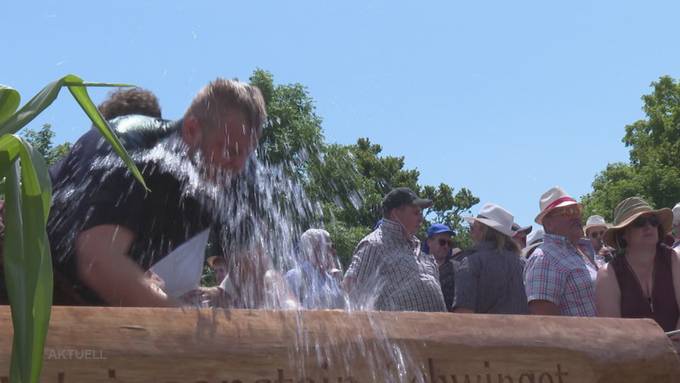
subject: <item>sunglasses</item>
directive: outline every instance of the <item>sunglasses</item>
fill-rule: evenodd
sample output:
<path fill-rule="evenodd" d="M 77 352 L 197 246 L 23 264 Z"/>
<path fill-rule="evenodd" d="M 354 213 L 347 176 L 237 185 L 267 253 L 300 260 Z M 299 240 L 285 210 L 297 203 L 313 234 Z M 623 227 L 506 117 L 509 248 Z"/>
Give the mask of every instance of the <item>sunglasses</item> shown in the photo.
<path fill-rule="evenodd" d="M 559 217 L 567 217 L 580 216 L 581 214 L 581 210 L 577 205 L 573 205 L 571 206 L 570 206 L 558 208 L 549 213 L 550 216 Z"/>
<path fill-rule="evenodd" d="M 632 222 L 632 226 L 636 228 L 640 228 L 644 227 L 648 224 L 653 227 L 655 228 L 659 226 L 660 222 L 656 215 L 653 215 L 649 216 L 643 216 L 639 217 Z"/>
<path fill-rule="evenodd" d="M 439 246 L 447 246 L 452 247 L 452 241 L 444 239 L 439 239 L 438 242 Z"/>

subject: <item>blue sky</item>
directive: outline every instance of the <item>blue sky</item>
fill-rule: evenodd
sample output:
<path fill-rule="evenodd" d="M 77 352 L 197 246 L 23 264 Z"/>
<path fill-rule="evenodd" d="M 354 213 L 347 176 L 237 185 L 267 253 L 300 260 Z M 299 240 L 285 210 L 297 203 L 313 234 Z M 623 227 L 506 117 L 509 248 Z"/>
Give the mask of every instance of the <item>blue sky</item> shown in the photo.
<path fill-rule="evenodd" d="M 557 183 L 577 198 L 590 191 L 593 177 L 610 162 L 626 161 L 629 153 L 621 142 L 625 125 L 643 117 L 640 97 L 649 91 L 649 84 L 663 74 L 680 78 L 678 2 L 645 1 L 497 2 L 302 1 L 192 2 L 121 0 L 114 2 L 68 1 L 8 2 L 0 15 L 0 42 L 4 52 L 0 65 L 0 82 L 17 88 L 27 100 L 47 83 L 71 72 L 89 81 L 128 82 L 153 90 L 159 97 L 165 118 L 180 117 L 198 88 L 217 76 L 245 79 L 258 67 L 272 71 L 277 83 L 299 82 L 307 86 L 322 118 L 326 141 L 348 144 L 363 136 L 383 146 L 385 154 L 405 156 L 407 167 L 420 170 L 422 184 L 448 183 L 456 188 L 469 187 L 483 202 L 497 202 L 511 211 L 522 225 L 531 222 L 538 211 L 539 194 Z M 87 119 L 65 91 L 48 111 L 33 122 L 35 130 L 48 121 L 56 129 L 58 142 L 73 141 L 89 127 Z M 95 104 L 103 100 L 107 90 L 92 90 Z"/>

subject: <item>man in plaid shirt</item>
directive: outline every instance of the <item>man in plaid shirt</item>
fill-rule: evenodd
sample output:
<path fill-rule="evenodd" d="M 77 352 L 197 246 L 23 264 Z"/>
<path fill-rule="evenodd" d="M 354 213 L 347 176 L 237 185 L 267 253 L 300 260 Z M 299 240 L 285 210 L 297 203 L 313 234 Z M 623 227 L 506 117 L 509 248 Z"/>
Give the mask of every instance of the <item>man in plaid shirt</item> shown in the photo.
<path fill-rule="evenodd" d="M 407 188 L 396 188 L 386 195 L 382 203 L 384 217 L 382 223 L 358 244 L 342 284 L 348 293 L 353 306 L 363 309 L 372 309 L 384 311 L 445 311 L 446 309 L 438 277 L 438 271 L 434 257 L 421 251 L 420 243 L 415 235 L 422 221 L 422 209 L 431 206 L 432 201 L 418 198 L 414 192 Z"/>
<path fill-rule="evenodd" d="M 525 285 L 530 313 L 538 315 L 596 316 L 594 285 L 597 273 L 597 268 L 594 262 L 594 251 L 589 240 L 583 238 L 583 231 L 581 221 L 581 205 L 560 188 L 555 186 L 542 195 L 540 203 L 541 211 L 535 221 L 544 226 L 545 231 L 544 242 L 530 257 L 525 268 Z"/>

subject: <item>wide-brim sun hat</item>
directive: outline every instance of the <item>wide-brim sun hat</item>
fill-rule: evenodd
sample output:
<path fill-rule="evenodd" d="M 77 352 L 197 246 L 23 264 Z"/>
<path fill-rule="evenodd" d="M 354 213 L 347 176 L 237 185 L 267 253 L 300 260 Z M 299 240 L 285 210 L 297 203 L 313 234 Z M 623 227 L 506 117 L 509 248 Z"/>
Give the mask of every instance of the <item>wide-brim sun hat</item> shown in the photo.
<path fill-rule="evenodd" d="M 542 221 L 545 216 L 553 210 L 562 207 L 576 205 L 581 209 L 581 204 L 579 203 L 565 192 L 560 186 L 556 186 L 551 188 L 541 196 L 539 204 L 540 212 L 535 218 L 535 222 L 542 225 Z"/>
<path fill-rule="evenodd" d="M 614 219 L 612 224 L 606 231 L 603 238 L 604 242 L 608 245 L 617 248 L 619 247 L 616 241 L 616 235 L 618 231 L 625 228 L 641 215 L 652 214 L 656 216 L 660 223 L 663 233 L 666 234 L 670 232 L 672 228 L 673 216 L 671 209 L 665 208 L 654 210 L 646 201 L 639 197 L 630 197 L 620 202 L 614 210 Z M 659 237 L 659 242 L 663 239 Z"/>
<path fill-rule="evenodd" d="M 505 235 L 513 238 L 514 232 L 512 229 L 512 225 L 514 221 L 514 218 L 512 214 L 500 206 L 492 203 L 487 203 L 482 208 L 476 217 L 463 217 L 467 222 L 471 224 L 476 221 L 477 221 L 496 230 Z"/>

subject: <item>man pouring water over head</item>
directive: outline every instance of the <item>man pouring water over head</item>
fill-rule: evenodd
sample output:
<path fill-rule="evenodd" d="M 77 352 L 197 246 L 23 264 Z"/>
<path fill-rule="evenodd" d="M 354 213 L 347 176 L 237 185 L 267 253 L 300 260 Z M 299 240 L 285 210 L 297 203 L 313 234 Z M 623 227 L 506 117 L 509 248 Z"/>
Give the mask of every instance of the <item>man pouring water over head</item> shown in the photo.
<path fill-rule="evenodd" d="M 230 177 L 241 172 L 257 145 L 266 116 L 263 97 L 256 87 L 236 81 L 217 79 L 200 90 L 180 121 L 170 121 L 138 115 L 122 116 L 109 121 L 140 170 L 150 190 L 144 190 L 94 129 L 83 135 L 73 147 L 54 182 L 54 206 L 49 218 L 48 228 L 57 279 L 62 283 L 55 283 L 55 303 L 127 306 L 173 306 L 181 302 L 165 293 L 148 276 L 153 267 L 162 268 L 163 259 L 195 238 L 207 239 L 206 230 L 216 223 L 216 202 L 229 186 Z M 173 265 L 164 267 L 172 273 Z"/>

